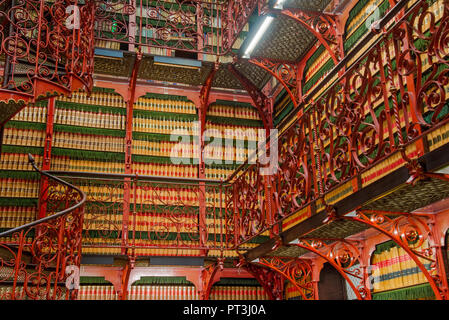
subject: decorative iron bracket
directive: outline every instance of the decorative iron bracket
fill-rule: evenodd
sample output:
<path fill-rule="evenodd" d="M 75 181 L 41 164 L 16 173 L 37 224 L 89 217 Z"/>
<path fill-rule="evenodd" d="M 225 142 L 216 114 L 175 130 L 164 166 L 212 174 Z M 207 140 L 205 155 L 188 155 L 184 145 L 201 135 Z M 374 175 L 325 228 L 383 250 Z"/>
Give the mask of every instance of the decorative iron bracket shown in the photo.
<path fill-rule="evenodd" d="M 275 77 L 284 88 L 289 95 L 293 103 L 295 108 L 297 108 L 299 104 L 299 93 L 298 66 L 292 63 L 278 62 L 274 62 L 267 59 L 261 58 L 251 58 L 249 62 L 265 70 Z"/>
<path fill-rule="evenodd" d="M 313 300 L 315 296 L 314 291 L 312 272 L 313 272 L 312 266 L 309 261 L 303 259 L 293 258 L 267 257 L 264 257 L 255 260 L 254 262 L 264 266 L 280 274 L 297 288 L 303 299 L 304 300 Z"/>
<path fill-rule="evenodd" d="M 236 69 L 234 65 L 230 64 L 228 66 L 229 71 L 235 76 L 246 90 L 253 100 L 254 103 L 264 124 L 264 128 L 267 130 L 271 129 L 273 121 L 272 116 L 272 109 L 271 104 L 269 100 L 255 85 Z"/>
<path fill-rule="evenodd" d="M 340 49 L 340 45 L 342 40 L 342 36 L 338 31 L 338 15 L 315 11 L 312 11 L 295 8 L 286 8 L 281 10 L 275 9 L 268 10 L 267 13 L 286 16 L 301 24 L 314 35 L 321 44 L 325 47 L 336 65 L 342 58 L 342 53 Z"/>
<path fill-rule="evenodd" d="M 347 282 L 359 300 L 371 300 L 370 290 L 367 286 L 368 273 L 361 268 L 361 254 L 358 248 L 359 242 L 344 239 L 326 238 L 319 239 L 317 238 L 299 238 L 289 243 L 289 245 L 299 247 L 315 254 L 323 259 L 336 269 Z M 360 279 L 360 284 L 355 284 L 349 276 Z"/>
<path fill-rule="evenodd" d="M 279 273 L 264 267 L 259 266 L 253 263 L 249 263 L 242 258 L 241 258 L 237 265 L 238 266 L 243 268 L 251 274 L 261 285 L 271 300 L 283 300 L 284 284 L 284 280 L 283 276 Z"/>
<path fill-rule="evenodd" d="M 375 229 L 388 237 L 401 247 L 410 257 L 416 264 L 428 281 L 434 293 L 437 300 L 447 299 L 447 280 L 442 267 L 444 263 L 434 248 L 420 249 L 426 239 L 432 238 L 432 231 L 428 224 L 432 215 L 427 214 L 413 213 L 396 212 L 372 210 L 358 210 L 355 216 L 340 216 L 341 219 L 353 221 L 366 225 Z M 428 271 L 420 259 L 425 259 L 431 262 L 430 270 Z"/>

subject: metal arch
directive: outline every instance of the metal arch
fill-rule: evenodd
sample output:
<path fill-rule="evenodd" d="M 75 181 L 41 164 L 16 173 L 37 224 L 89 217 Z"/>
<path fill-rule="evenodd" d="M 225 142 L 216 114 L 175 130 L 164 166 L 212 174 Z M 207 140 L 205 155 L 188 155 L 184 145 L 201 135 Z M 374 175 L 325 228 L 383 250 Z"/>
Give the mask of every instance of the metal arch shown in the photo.
<path fill-rule="evenodd" d="M 218 70 L 218 63 L 215 63 L 214 67 L 213 68 L 210 72 L 200 92 L 200 101 L 201 105 L 199 106 L 201 109 L 201 115 L 200 119 L 201 125 L 201 135 L 204 133 L 205 129 L 205 125 L 207 113 L 210 105 L 209 102 L 210 94 L 212 87 L 213 82 L 215 75 Z"/>
<path fill-rule="evenodd" d="M 241 259 L 241 263 L 238 264 L 238 266 L 243 268 L 255 278 L 261 285 L 271 300 L 282 300 L 283 290 L 283 283 L 284 277 L 279 273 L 274 271 L 274 270 L 259 266 L 253 263 L 249 263 Z"/>
<path fill-rule="evenodd" d="M 335 19 L 336 15 L 326 14 L 321 12 L 307 11 L 302 10 L 298 9 L 288 8 L 290 9 L 283 9 L 279 13 L 294 20 L 300 23 L 315 36 L 318 40 L 326 49 L 329 53 L 335 64 L 339 63 L 340 56 L 335 54 L 330 45 L 331 44 L 338 45 L 337 38 L 338 36 L 336 32 L 336 23 Z"/>
<path fill-rule="evenodd" d="M 341 239 L 326 239 L 306 238 L 302 238 L 293 243 L 289 243 L 291 245 L 299 247 L 309 251 L 319 256 L 331 264 L 342 276 L 348 283 L 355 294 L 358 300 L 371 300 L 371 296 L 369 288 L 366 288 L 366 273 L 355 268 L 355 272 L 351 272 L 349 269 L 354 266 L 358 260 L 360 263 L 361 254 L 360 252 L 352 241 Z M 348 274 L 362 280 L 362 284 L 356 287 L 352 281 L 348 276 Z M 327 244 L 324 242 L 332 242 L 331 244 Z"/>
<path fill-rule="evenodd" d="M 410 256 L 427 279 L 434 293 L 437 300 L 447 299 L 447 297 L 443 296 L 439 287 L 436 282 L 441 282 L 440 275 L 432 276 L 419 259 L 418 257 L 426 259 L 432 262 L 432 270 L 437 271 L 436 265 L 443 262 L 431 258 L 433 250 L 429 249 L 423 252 L 419 252 L 411 248 L 409 243 L 416 241 L 415 247 L 420 247 L 426 237 L 430 236 L 431 230 L 423 220 L 430 217 L 425 214 L 418 214 L 369 210 L 358 210 L 355 216 L 342 216 L 339 218 L 353 221 L 367 225 L 377 230 L 391 239 L 403 249 Z M 386 215 L 399 215 L 398 219 L 392 219 Z"/>
<path fill-rule="evenodd" d="M 274 62 L 267 59 L 261 58 L 253 58 L 247 61 L 267 71 L 279 81 L 285 89 L 289 95 L 296 109 L 298 106 L 298 98 L 299 92 L 298 87 L 298 69 L 296 65 L 287 63 L 278 62 Z M 296 94 L 296 96 L 292 91 L 292 87 Z"/>
<path fill-rule="evenodd" d="M 297 288 L 304 300 L 313 300 L 315 296 L 313 287 L 312 282 L 312 267 L 309 262 L 303 259 L 295 258 L 290 258 L 289 261 L 283 261 L 287 258 L 273 257 L 266 257 L 258 259 L 257 263 L 261 265 L 265 266 L 275 271 L 280 274 Z M 304 291 L 308 291 L 312 293 L 312 299 L 308 298 Z M 305 285 L 300 282 L 306 280 L 309 275 L 310 277 L 310 282 L 306 282 Z"/>
<path fill-rule="evenodd" d="M 270 105 L 269 99 L 249 80 L 242 74 L 237 70 L 233 64 L 229 64 L 228 69 L 239 81 L 251 97 L 256 107 L 263 122 L 264 126 L 268 133 L 271 128 L 272 130 L 272 109 Z"/>

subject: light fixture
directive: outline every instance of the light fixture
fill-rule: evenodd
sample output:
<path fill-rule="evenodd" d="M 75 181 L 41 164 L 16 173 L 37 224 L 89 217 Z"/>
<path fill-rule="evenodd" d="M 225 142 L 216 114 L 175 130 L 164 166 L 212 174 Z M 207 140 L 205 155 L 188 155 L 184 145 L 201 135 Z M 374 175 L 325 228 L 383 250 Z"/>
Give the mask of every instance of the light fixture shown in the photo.
<path fill-rule="evenodd" d="M 254 263 L 258 263 L 261 261 L 259 260 L 261 259 L 257 258 L 252 261 L 250 262 Z"/>
<path fill-rule="evenodd" d="M 299 239 L 295 238 L 297 239 L 295 239 L 288 243 L 291 245 L 295 244 L 299 244 Z"/>
<path fill-rule="evenodd" d="M 283 9 L 283 2 L 286 0 L 277 0 L 274 6 L 272 7 L 275 9 Z"/>
<path fill-rule="evenodd" d="M 265 20 L 264 20 L 256 34 L 246 49 L 243 58 L 249 58 L 251 54 L 255 47 L 266 31 L 274 19 L 272 16 L 265 16 Z"/>

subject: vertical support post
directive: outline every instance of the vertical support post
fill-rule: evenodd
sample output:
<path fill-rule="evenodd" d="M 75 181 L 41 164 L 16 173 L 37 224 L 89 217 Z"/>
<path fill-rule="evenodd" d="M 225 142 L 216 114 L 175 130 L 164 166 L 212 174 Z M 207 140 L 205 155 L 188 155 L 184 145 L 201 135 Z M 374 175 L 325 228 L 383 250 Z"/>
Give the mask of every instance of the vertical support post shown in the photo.
<path fill-rule="evenodd" d="M 318 259 L 315 259 L 311 261 L 312 273 L 312 281 L 314 296 L 314 300 L 319 300 L 319 289 L 318 285 L 320 278 L 320 273 L 322 269 L 324 264 L 321 260 L 321 262 L 318 262 Z"/>
<path fill-rule="evenodd" d="M 198 187 L 199 213 L 199 224 L 200 242 L 200 246 L 203 247 L 207 245 L 206 219 L 206 208 L 205 204 L 206 200 L 206 190 L 204 182 L 200 182 Z M 199 154 L 199 162 L 198 179 L 206 179 L 205 171 L 204 150 L 204 134 L 203 121 L 200 121 L 200 127 L 198 131 L 199 147 L 200 147 Z M 203 108 L 198 108 L 199 119 L 205 118 L 204 112 Z M 207 250 L 202 249 L 201 252 L 202 255 L 207 255 Z"/>
<path fill-rule="evenodd" d="M 133 119 L 133 107 L 136 97 L 135 92 L 136 88 L 137 76 L 140 64 L 143 55 L 139 52 L 136 57 L 130 81 L 127 98 L 127 109 L 126 124 L 125 128 L 126 132 L 125 137 L 125 174 L 132 174 L 132 141 Z M 125 255 L 127 254 L 130 208 L 131 182 L 131 178 L 125 178 L 124 183 L 123 206 L 122 231 L 122 244 L 121 253 Z"/>
<path fill-rule="evenodd" d="M 439 286 L 443 299 L 445 300 L 449 299 L 449 292 L 447 277 L 447 270 L 445 260 L 446 262 L 443 252 L 443 246 L 442 242 L 444 238 L 441 231 L 436 215 L 431 215 L 430 220 L 428 224 L 430 229 L 430 234 L 431 246 L 435 251 L 437 273 L 439 277 L 440 284 Z"/>
<path fill-rule="evenodd" d="M 43 159 L 42 170 L 50 170 L 51 166 L 51 158 L 52 142 L 54 127 L 55 103 L 55 97 L 48 99 L 47 107 L 46 134 L 44 144 L 44 150 Z M 41 180 L 40 187 L 38 213 L 37 220 L 46 217 L 47 207 L 48 185 L 48 179 L 45 175 L 41 175 Z"/>

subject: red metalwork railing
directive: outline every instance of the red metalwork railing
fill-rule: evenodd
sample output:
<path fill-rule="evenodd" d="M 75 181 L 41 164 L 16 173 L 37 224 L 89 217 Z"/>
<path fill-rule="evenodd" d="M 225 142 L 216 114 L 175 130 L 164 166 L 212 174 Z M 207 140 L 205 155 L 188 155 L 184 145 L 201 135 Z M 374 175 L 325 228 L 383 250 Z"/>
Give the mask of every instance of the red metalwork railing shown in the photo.
<path fill-rule="evenodd" d="M 267 197 L 263 179 L 260 175 L 258 165 L 251 165 L 234 174 L 232 195 L 226 196 L 232 198 L 233 206 L 228 212 L 235 212 L 226 219 L 231 224 L 227 231 L 227 237 L 238 246 L 265 232 L 316 200 L 321 200 L 323 209 L 328 209 L 324 197 L 357 175 L 365 172 L 394 154 L 400 154 L 402 163 L 414 169 L 416 158 L 425 152 L 422 141 L 425 134 L 448 122 L 447 98 L 449 59 L 449 3 L 444 1 L 444 11 L 440 18 L 430 7 L 433 1 L 411 1 L 405 13 L 400 15 L 398 21 L 387 30 L 381 31 L 377 40 L 349 69 L 318 98 L 304 107 L 302 114 L 279 138 L 279 160 L 277 173 L 267 179 L 273 192 L 273 197 Z M 265 206 L 272 200 L 275 209 L 269 222 L 270 210 Z M 415 142 L 416 152 L 411 152 L 407 147 Z M 391 12 L 402 13 L 393 8 Z M 399 5 L 404 9 L 404 0 Z M 388 19 L 395 17 L 388 14 Z"/>
<path fill-rule="evenodd" d="M 5 63 L 3 71 L 3 79 L 0 90 L 0 101 L 7 102 L 33 102 L 37 99 L 51 95 L 67 94 L 83 88 L 90 90 L 92 85 L 93 61 L 94 49 L 92 45 L 93 37 L 94 1 L 81 1 L 58 0 L 51 1 L 39 0 L 6 0 L 0 2 L 0 36 L 1 40 L 0 57 Z"/>
<path fill-rule="evenodd" d="M 188 1 L 182 0 L 163 1 L 159 0 L 151 1 L 141 0 L 137 1 L 125 0 L 100 0 L 96 2 L 95 25 L 95 39 L 100 40 L 130 45 L 129 50 L 134 52 L 134 48 L 140 46 L 144 48 L 148 47 L 195 52 L 216 55 L 224 55 L 230 51 L 239 34 L 247 23 L 250 16 L 259 3 L 259 0 L 232 0 L 228 1 L 220 0 L 207 1 L 203 0 Z"/>
<path fill-rule="evenodd" d="M 197 179 L 184 179 L 118 174 L 96 174 L 77 172 L 60 172 L 52 171 L 51 173 L 64 178 L 77 186 L 87 194 L 83 232 L 83 248 L 89 251 L 96 250 L 101 254 L 108 252 L 119 254 L 125 254 L 133 257 L 145 255 L 167 255 L 167 252 L 160 250 L 177 251 L 177 255 L 200 255 L 206 251 L 213 250 L 211 254 L 220 257 L 225 247 L 224 207 L 224 200 L 222 196 L 224 186 L 220 182 Z M 124 195 L 126 189 L 130 194 L 129 200 Z"/>
<path fill-rule="evenodd" d="M 85 195 L 81 190 L 62 180 L 39 170 L 34 163 L 34 159 L 30 156 L 30 162 L 35 170 L 41 173 L 48 182 L 43 192 L 46 196 L 41 196 L 39 206 L 44 206 L 46 211 L 46 217 L 25 225 L 0 233 L 0 286 L 7 289 L 1 291 L 0 300 L 19 300 L 23 299 L 42 300 L 77 299 L 77 288 L 69 289 L 66 285 L 66 281 L 69 275 L 67 267 L 79 269 L 81 260 L 81 241 Z"/>

